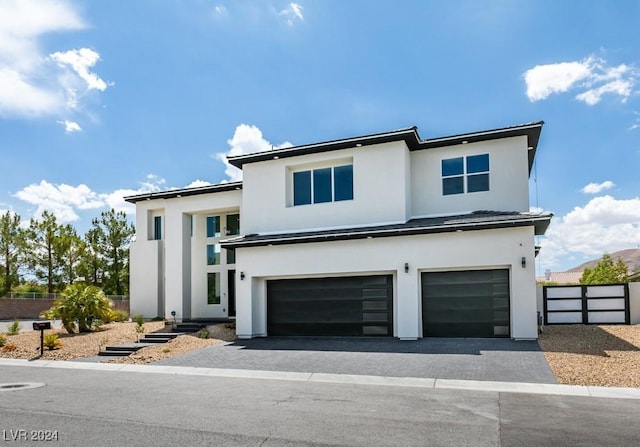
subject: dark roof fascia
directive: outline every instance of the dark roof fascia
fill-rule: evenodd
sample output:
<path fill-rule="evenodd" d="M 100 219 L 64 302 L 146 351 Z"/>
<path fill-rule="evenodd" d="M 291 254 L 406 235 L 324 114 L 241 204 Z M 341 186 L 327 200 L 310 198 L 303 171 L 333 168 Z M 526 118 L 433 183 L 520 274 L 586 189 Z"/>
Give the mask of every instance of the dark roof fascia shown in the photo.
<path fill-rule="evenodd" d="M 416 126 L 383 133 L 317 143 L 229 157 L 227 159 L 229 163 L 238 168 L 242 168 L 243 164 L 331 151 L 403 140 L 411 151 L 444 147 L 461 144 L 518 136 L 527 136 L 528 148 L 529 170 L 531 170 L 541 131 L 544 121 L 539 121 L 531 123 L 489 130 L 421 140 L 418 134 Z"/>
<path fill-rule="evenodd" d="M 130 203 L 134 203 L 147 200 L 180 198 L 182 197 L 230 191 L 242 189 L 242 182 L 233 182 L 231 183 L 224 183 L 220 184 L 178 189 L 163 191 L 146 193 L 142 194 L 124 197 L 125 201 Z"/>
<path fill-rule="evenodd" d="M 351 148 L 361 146 L 365 146 L 390 142 L 404 140 L 409 147 L 415 147 L 420 142 L 416 126 L 393 131 L 350 138 L 329 141 L 266 151 L 249 154 L 227 157 L 229 163 L 238 168 L 242 168 L 243 164 L 248 163 L 259 162 L 274 159 L 319 153 Z"/>
<path fill-rule="evenodd" d="M 235 248 L 277 245 L 285 245 L 303 243 L 322 242 L 387 237 L 418 235 L 466 231 L 496 229 L 530 226 L 534 226 L 536 235 L 543 235 L 551 221 L 552 213 L 535 215 L 511 215 L 512 218 L 505 218 L 501 220 L 479 220 L 474 222 L 433 225 L 419 225 L 411 224 L 411 221 L 404 225 L 393 225 L 377 227 L 363 227 L 341 230 L 331 230 L 312 233 L 293 233 L 273 235 L 249 235 L 220 241 L 222 248 Z"/>
<path fill-rule="evenodd" d="M 544 121 L 540 121 L 514 126 L 496 129 L 437 138 L 429 139 L 421 141 L 418 149 L 423 149 L 438 148 L 461 144 L 471 143 L 504 138 L 523 136 L 527 136 L 529 171 L 531 171 L 533 164 L 542 128 Z"/>

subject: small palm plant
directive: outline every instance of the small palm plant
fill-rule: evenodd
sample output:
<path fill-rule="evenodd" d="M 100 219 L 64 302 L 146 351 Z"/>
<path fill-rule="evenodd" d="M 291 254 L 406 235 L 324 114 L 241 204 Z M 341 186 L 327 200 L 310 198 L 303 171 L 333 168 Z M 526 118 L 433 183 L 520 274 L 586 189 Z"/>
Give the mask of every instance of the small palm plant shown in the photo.
<path fill-rule="evenodd" d="M 80 283 L 75 283 L 66 287 L 61 294 L 62 298 L 54 302 L 52 307 L 41 315 L 48 319 L 60 319 L 64 327 L 68 333 L 73 334 L 77 322 L 78 332 L 91 332 L 94 328 L 94 322 L 100 321 L 105 322 L 109 322 L 114 319 L 115 313 L 112 307 L 112 303 L 107 299 L 102 290 L 97 287 Z"/>

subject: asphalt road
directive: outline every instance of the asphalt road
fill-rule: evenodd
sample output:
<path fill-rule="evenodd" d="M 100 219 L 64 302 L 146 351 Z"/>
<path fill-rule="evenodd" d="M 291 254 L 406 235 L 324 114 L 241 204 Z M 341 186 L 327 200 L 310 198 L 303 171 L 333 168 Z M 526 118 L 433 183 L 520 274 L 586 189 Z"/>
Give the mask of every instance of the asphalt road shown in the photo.
<path fill-rule="evenodd" d="M 0 383 L 31 382 L 45 383 L 44 387 L 0 392 L 0 446 L 44 444 L 71 446 L 308 446 L 331 445 L 358 446 L 625 446 L 640 445 L 640 400 L 542 395 L 402 387 L 178 375 L 13 366 L 0 366 Z M 56 434 L 58 440 L 45 441 L 35 440 Z"/>

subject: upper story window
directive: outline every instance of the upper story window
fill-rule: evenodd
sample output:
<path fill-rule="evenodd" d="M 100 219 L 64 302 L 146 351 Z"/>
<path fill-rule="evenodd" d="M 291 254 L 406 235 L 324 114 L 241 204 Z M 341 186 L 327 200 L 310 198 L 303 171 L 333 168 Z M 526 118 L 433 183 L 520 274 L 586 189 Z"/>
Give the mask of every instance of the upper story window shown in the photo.
<path fill-rule="evenodd" d="M 209 238 L 220 237 L 220 216 L 206 216 L 206 236 Z"/>
<path fill-rule="evenodd" d="M 156 240 L 161 240 L 162 238 L 162 217 L 160 216 L 154 216 L 153 225 L 153 239 Z"/>
<path fill-rule="evenodd" d="M 489 154 L 480 154 L 471 156 L 461 157 L 442 160 L 442 179 L 443 195 L 449 195 L 485 191 L 489 191 Z"/>
<path fill-rule="evenodd" d="M 346 165 L 322 168 L 310 170 L 293 172 L 293 206 L 315 203 L 322 203 L 336 201 L 353 200 L 353 165 Z"/>
<path fill-rule="evenodd" d="M 226 220 L 225 235 L 240 235 L 240 214 L 230 214 L 226 216 Z"/>

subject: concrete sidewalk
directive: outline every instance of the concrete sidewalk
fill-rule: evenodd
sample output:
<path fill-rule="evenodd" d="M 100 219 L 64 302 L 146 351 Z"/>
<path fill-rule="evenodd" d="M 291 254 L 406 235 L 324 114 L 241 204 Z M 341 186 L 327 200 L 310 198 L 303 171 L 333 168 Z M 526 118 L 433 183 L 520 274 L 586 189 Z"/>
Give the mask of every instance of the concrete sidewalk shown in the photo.
<path fill-rule="evenodd" d="M 463 380 L 428 378 L 393 377 L 338 374 L 290 372 L 188 367 L 91 363 L 57 361 L 6 359 L 0 358 L 0 366 L 66 369 L 102 371 L 114 371 L 156 374 L 219 377 L 250 379 L 343 384 L 375 386 L 388 386 L 409 387 L 425 389 L 440 389 L 512 393 L 569 396 L 634 399 L 640 400 L 640 388 L 621 388 L 514 382 Z"/>

